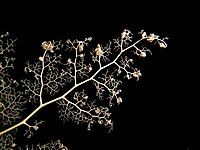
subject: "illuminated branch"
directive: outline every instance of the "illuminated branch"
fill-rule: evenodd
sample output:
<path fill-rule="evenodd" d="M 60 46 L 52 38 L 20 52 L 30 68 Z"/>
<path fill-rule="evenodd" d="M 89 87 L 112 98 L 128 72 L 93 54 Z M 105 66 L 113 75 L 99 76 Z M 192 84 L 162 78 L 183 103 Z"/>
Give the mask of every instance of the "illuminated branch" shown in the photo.
<path fill-rule="evenodd" d="M 123 102 L 121 95 L 122 90 L 120 86 L 126 81 L 121 77 L 121 75 L 130 80 L 133 76 L 138 81 L 142 74 L 137 66 L 137 62 L 132 57 L 144 58 L 148 56 L 152 55 L 152 51 L 144 47 L 140 48 L 139 45 L 146 41 L 150 43 L 157 43 L 162 49 L 167 47 L 165 40 L 166 38 L 162 38 L 152 33 L 148 34 L 142 30 L 139 34 L 141 35 L 141 38 L 135 42 L 133 42 L 133 35 L 130 30 L 124 29 L 119 37 L 108 42 L 106 45 L 98 44 L 92 48 L 88 47 L 92 38 L 90 37 L 83 40 L 49 41 L 45 41 L 41 44 L 43 55 L 39 56 L 36 62 L 27 62 L 26 66 L 24 70 L 29 76 L 21 80 L 22 87 L 24 88 L 24 92 L 16 92 L 13 84 L 18 83 L 14 80 L 9 80 L 5 78 L 6 73 L 5 68 L 14 68 L 11 62 L 15 59 L 9 59 L 8 57 L 4 57 L 4 62 L 0 62 L 0 91 L 1 93 L 0 110 L 1 120 L 3 117 L 3 125 L 10 125 L 9 127 L 0 131 L 0 135 L 1 137 L 22 125 L 28 127 L 24 134 L 25 136 L 30 137 L 33 135 L 33 131 L 38 129 L 39 125 L 44 121 L 37 122 L 33 125 L 28 124 L 28 121 L 40 110 L 53 103 L 57 103 L 59 110 L 59 118 L 64 122 L 71 120 L 78 124 L 84 123 L 87 124 L 87 129 L 90 130 L 92 125 L 97 124 L 102 125 L 109 129 L 109 132 L 113 127 L 113 122 L 111 116 L 111 108 L 115 103 L 119 104 Z M 16 120 L 20 120 L 20 113 L 23 109 L 22 108 L 24 102 L 35 102 L 35 109 L 27 116 L 17 123 Z M 12 51 L 11 44 L 5 44 L 8 48 L 4 48 L 4 41 L 0 38 L 0 54 L 3 54 L 7 51 Z M 96 95 L 90 92 L 96 88 Z M 27 99 L 22 103 L 22 95 Z M 89 91 L 85 88 L 87 84 L 90 86 Z M 11 123 L 15 122 L 15 126 Z M 102 101 L 104 104 L 100 105 Z"/>

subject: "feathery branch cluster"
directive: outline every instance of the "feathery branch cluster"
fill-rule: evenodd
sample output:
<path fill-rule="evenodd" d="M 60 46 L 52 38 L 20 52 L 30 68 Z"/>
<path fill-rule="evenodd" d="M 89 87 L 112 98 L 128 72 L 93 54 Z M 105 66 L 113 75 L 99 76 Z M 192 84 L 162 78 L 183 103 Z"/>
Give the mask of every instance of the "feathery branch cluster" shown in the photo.
<path fill-rule="evenodd" d="M 0 125 L 3 129 L 3 127 L 9 125 L 13 125 L 14 122 L 20 118 L 20 112 L 24 111 L 23 110 L 22 105 L 23 107 L 24 102 L 21 101 L 22 97 L 22 93 L 16 90 L 16 88 L 18 85 L 17 81 L 11 78 L 9 74 L 10 74 L 10 69 L 14 69 L 13 62 L 15 59 L 13 58 L 11 53 L 14 52 L 15 43 L 17 39 L 12 39 L 9 37 L 9 33 L 7 32 L 6 34 L 2 35 L 1 34 L 0 41 L 0 67 Z"/>
<path fill-rule="evenodd" d="M 44 144 L 31 145 L 27 145 L 24 147 L 18 147 L 19 150 L 68 150 L 68 148 L 63 144 L 62 144 L 60 140 L 54 141 L 53 140 L 48 143 Z"/>
<path fill-rule="evenodd" d="M 11 70 L 15 68 L 14 67 L 13 63 L 15 59 L 13 56 L 15 45 L 17 39 L 12 39 L 7 31 L 6 33 L 0 36 L 0 131 L 4 130 L 10 126 L 13 126 L 21 117 L 21 113 L 24 109 L 23 107 L 25 103 L 22 99 L 22 92 L 15 90 L 18 86 L 18 82 L 10 76 Z M 0 141 L 0 149 L 5 150 L 14 148 L 15 146 L 14 140 L 15 140 L 13 131 L 10 132 L 2 135 L 1 134 Z"/>
<path fill-rule="evenodd" d="M 14 148 L 16 148 L 15 138 L 14 137 L 13 133 L 7 133 L 9 134 L 5 134 L 1 136 L 0 137 L 0 149 L 3 150 L 14 150 Z"/>
<path fill-rule="evenodd" d="M 67 122 L 69 119 L 72 120 L 78 124 L 81 123 L 86 123 L 88 124 L 87 129 L 90 130 L 91 130 L 91 125 L 95 124 L 93 123 L 98 123 L 102 125 L 102 124 L 111 129 L 112 127 L 112 122 L 110 118 L 111 113 L 109 112 L 109 108 L 107 107 L 100 106 L 95 105 L 95 101 L 91 102 L 89 99 L 88 95 L 86 94 L 84 90 L 81 92 L 75 92 L 73 99 L 73 101 L 69 101 L 68 99 L 64 98 L 62 100 L 58 101 L 58 103 L 60 110 L 59 109 L 60 118 L 64 123 L 67 119 Z"/>

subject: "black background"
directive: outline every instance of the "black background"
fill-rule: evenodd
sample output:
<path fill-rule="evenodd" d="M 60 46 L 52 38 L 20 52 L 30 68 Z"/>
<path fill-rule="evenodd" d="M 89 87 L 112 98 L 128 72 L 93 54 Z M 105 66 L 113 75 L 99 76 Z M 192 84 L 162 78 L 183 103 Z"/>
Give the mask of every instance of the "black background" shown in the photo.
<path fill-rule="evenodd" d="M 86 130 L 86 126 L 79 125 L 69 122 L 64 125 L 58 120 L 54 106 L 50 106 L 35 116 L 39 117 L 46 118 L 46 122 L 42 129 L 36 133 L 33 139 L 29 141 L 21 137 L 20 142 L 27 142 L 44 143 L 52 139 L 54 140 L 59 139 L 67 146 L 69 150 L 94 150 L 99 149 L 106 150 L 110 149 L 117 150 L 124 150 L 169 149 L 194 150 L 200 148 L 199 143 L 199 107 L 198 102 L 199 98 L 198 91 L 198 73 L 199 45 L 200 41 L 199 34 L 198 13 L 197 15 L 195 4 L 177 3 L 179 4 L 162 2 L 156 3 L 151 2 L 131 3 L 123 2 L 110 4 L 101 2 L 85 3 L 75 2 L 75 4 L 57 4 L 53 3 L 43 4 L 30 4 L 18 7 L 7 8 L 7 11 L 2 10 L 1 26 L 2 31 L 8 31 L 15 36 L 19 38 L 19 44 L 16 52 L 17 58 L 18 76 L 20 79 L 20 69 L 22 70 L 26 61 L 38 56 L 35 50 L 39 48 L 42 41 L 56 39 L 83 38 L 91 36 L 96 38 L 97 42 L 102 41 L 102 43 L 114 38 L 126 28 L 136 33 L 143 29 L 148 32 L 152 32 L 163 37 L 169 37 L 167 49 L 163 49 L 154 53 L 144 66 L 144 75 L 139 82 L 135 82 L 131 81 L 126 83 L 126 88 L 125 101 L 122 105 L 117 107 L 113 116 L 114 122 L 114 130 L 110 133 L 103 129 L 97 127 L 90 132 Z"/>

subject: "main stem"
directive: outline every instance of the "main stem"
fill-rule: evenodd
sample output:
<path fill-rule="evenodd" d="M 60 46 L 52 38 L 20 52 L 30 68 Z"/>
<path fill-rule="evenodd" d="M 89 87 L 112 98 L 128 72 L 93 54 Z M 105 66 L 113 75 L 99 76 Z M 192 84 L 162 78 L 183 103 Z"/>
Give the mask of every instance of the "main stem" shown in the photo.
<path fill-rule="evenodd" d="M 30 114 L 22 121 L 19 123 L 1 132 L 0 131 L 0 136 L 20 126 L 24 124 L 26 124 L 27 121 L 41 109 L 46 106 L 59 100 L 64 98 L 64 100 L 66 96 L 76 88 L 80 86 L 85 83 L 86 83 L 91 80 L 102 70 L 110 66 L 116 62 L 118 58 L 122 55 L 122 53 L 133 47 L 137 47 L 135 45 L 140 42 L 140 41 L 144 39 L 145 38 L 143 38 L 139 40 L 130 46 L 124 49 L 123 50 L 121 46 L 121 51 L 118 55 L 113 61 L 102 67 L 100 66 L 99 70 L 96 71 L 98 72 L 96 72 L 89 78 L 88 79 L 81 82 L 77 84 L 76 84 L 68 91 L 61 96 L 52 100 L 51 100 L 48 102 L 42 104 L 42 103 Z"/>

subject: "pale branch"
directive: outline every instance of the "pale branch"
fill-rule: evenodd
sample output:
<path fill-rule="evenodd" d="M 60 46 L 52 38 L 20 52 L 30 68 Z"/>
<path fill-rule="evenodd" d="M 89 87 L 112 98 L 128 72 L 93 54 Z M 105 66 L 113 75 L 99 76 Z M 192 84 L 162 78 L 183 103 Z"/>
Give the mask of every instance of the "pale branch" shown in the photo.
<path fill-rule="evenodd" d="M 41 105 L 43 103 L 42 98 L 43 92 L 45 89 L 47 93 L 50 93 L 50 95 L 53 95 L 58 92 L 59 87 L 65 85 L 66 81 L 66 78 L 62 77 L 65 75 L 57 69 L 58 65 L 63 65 L 61 61 L 61 55 L 57 56 L 55 55 L 57 54 L 47 54 L 47 50 L 46 49 L 42 57 L 39 57 L 39 62 L 32 65 L 30 65 L 28 61 L 27 66 L 26 68 L 25 66 L 25 72 L 30 73 L 28 72 L 33 73 L 34 76 L 36 81 L 32 85 L 31 81 L 26 79 L 22 80 L 23 86 L 27 88 L 28 90 L 25 90 L 25 94 L 29 94 L 31 93 L 30 98 L 31 99 L 33 99 L 39 96 L 39 100 Z M 38 100 L 38 98 L 34 100 Z M 44 42 L 43 45 L 44 47 Z"/>
<path fill-rule="evenodd" d="M 0 149 L 3 150 L 14 150 L 16 147 L 15 139 L 13 133 L 6 133 L 8 134 L 1 135 L 0 138 Z"/>
<path fill-rule="evenodd" d="M 117 93 L 118 90 L 117 90 L 119 86 L 122 82 L 116 79 L 114 74 L 115 74 L 116 71 L 113 72 L 109 74 L 109 72 L 107 69 L 105 74 L 102 74 L 103 77 L 98 77 L 98 80 L 94 79 L 95 78 L 91 79 L 95 82 L 93 82 L 96 88 L 96 96 L 98 96 L 100 100 L 103 100 L 105 96 L 104 96 L 103 92 L 104 94 L 105 89 L 107 89 L 107 91 L 108 91 L 110 95 L 115 95 L 116 98 L 116 94 L 113 93 Z M 108 96 L 110 97 L 106 97 L 110 100 L 109 104 L 111 107 L 111 102 L 114 97 Z"/>
<path fill-rule="evenodd" d="M 28 95 L 27 99 L 29 99 L 26 101 L 37 104 L 39 102 L 40 96 L 40 82 L 37 80 L 36 80 L 33 82 L 29 81 L 31 80 L 23 79 L 25 80 L 21 80 L 22 86 L 23 87 L 25 88 L 24 93 L 24 95 Z"/>
<path fill-rule="evenodd" d="M 64 123 L 65 121 L 70 119 L 78 124 L 81 123 L 87 123 L 88 125 L 88 129 L 89 131 L 92 124 L 97 122 L 106 126 L 107 127 L 111 127 L 112 125 L 112 123 L 110 117 L 109 109 L 106 107 L 99 107 L 95 105 L 91 102 L 87 102 L 88 97 L 82 95 L 81 97 L 79 94 L 78 99 L 75 95 L 74 99 L 78 102 L 74 103 L 65 98 L 57 102 L 59 106 L 60 110 L 59 109 L 60 118 Z M 86 103 L 85 101 L 86 98 Z"/>
<path fill-rule="evenodd" d="M 58 64 L 62 64 L 61 59 L 61 55 L 57 55 L 54 53 L 51 54 L 51 55 L 46 52 L 48 51 L 45 51 L 41 60 L 43 63 L 43 68 L 47 68 L 47 66 L 50 71 L 51 69 L 54 70 L 56 69 L 57 71 L 56 65 Z"/>
<path fill-rule="evenodd" d="M 136 77 L 138 82 L 139 79 L 141 75 L 142 77 L 141 71 L 136 68 L 135 68 L 131 65 L 135 64 L 133 63 L 133 59 L 129 59 L 126 55 L 124 59 L 121 57 L 121 59 L 119 63 L 115 62 L 114 64 L 116 65 L 118 69 L 117 70 L 118 74 L 116 75 L 119 76 L 122 72 L 123 71 L 124 71 L 126 75 L 124 76 L 128 79 L 131 79 L 132 77 Z"/>
<path fill-rule="evenodd" d="M 35 120 L 34 125 L 30 125 L 26 122 L 22 123 L 28 127 L 27 131 L 26 129 L 24 135 L 25 136 L 28 138 L 32 138 L 30 137 L 34 135 L 34 134 L 32 130 L 32 129 L 37 130 L 38 130 L 40 123 L 41 125 L 44 121 L 37 122 L 39 121 Z"/>
<path fill-rule="evenodd" d="M 70 59 L 69 57 L 67 64 L 63 64 L 61 68 L 58 72 L 62 77 L 66 76 L 71 78 L 74 77 L 74 81 L 75 83 L 72 87 L 59 97 L 55 98 L 43 103 L 39 103 L 41 104 L 21 122 L 1 132 L 0 131 L 0 135 L 12 130 L 22 125 L 27 123 L 27 121 L 41 109 L 50 104 L 56 102 L 59 104 L 60 110 L 59 112 L 61 117 L 67 120 L 69 118 L 78 123 L 88 123 L 88 129 L 90 130 L 91 125 L 95 122 L 97 122 L 106 126 L 112 127 L 112 122 L 110 118 L 110 113 L 108 107 L 97 106 L 90 102 L 85 99 L 79 99 L 74 102 L 67 99 L 66 97 L 76 89 L 90 81 L 97 81 L 98 85 L 102 86 L 106 89 L 112 89 L 112 92 L 109 98 L 110 99 L 116 98 L 118 104 L 122 102 L 122 98 L 117 95 L 122 91 L 118 90 L 119 84 L 122 84 L 118 80 L 114 78 L 114 73 L 109 74 L 105 74 L 101 78 L 95 79 L 100 73 L 102 71 L 109 68 L 110 66 L 115 65 L 119 68 L 124 69 L 125 73 L 128 65 L 124 66 L 122 64 L 118 64 L 117 62 L 121 56 L 125 52 L 133 48 L 137 50 L 136 45 L 140 42 L 144 40 L 151 42 L 156 41 L 162 49 L 167 46 L 163 39 L 161 39 L 157 36 L 153 34 L 143 36 L 144 32 L 141 32 L 142 38 L 130 45 L 129 45 L 132 41 L 132 33 L 128 30 L 125 29 L 121 35 L 120 40 L 114 40 L 118 42 L 116 49 L 120 48 L 120 52 L 118 53 L 116 57 L 112 56 L 114 58 L 105 64 L 101 64 L 101 58 L 103 54 L 103 51 L 110 51 L 110 48 L 104 49 L 98 44 L 94 55 L 97 56 L 97 61 L 99 61 L 99 66 L 98 70 L 94 72 L 91 76 L 84 80 L 79 82 L 76 81 L 77 77 L 76 73 L 78 72 L 77 68 L 77 61 L 80 60 L 76 58 L 84 56 L 83 52 L 85 48 L 91 40 L 91 38 L 87 38 L 83 41 L 75 40 L 74 41 L 68 40 L 66 42 L 69 50 L 76 50 L 75 59 Z M 40 79 L 44 79 L 46 75 L 45 69 L 43 64 L 44 71 L 41 78 L 41 74 L 42 66 L 40 62 L 37 66 L 38 67 L 35 71 L 34 67 L 28 67 L 28 70 L 35 72 L 40 75 Z M 50 42 L 43 42 L 43 47 L 47 52 L 47 50 L 54 54 L 54 49 L 55 45 Z M 134 68 L 134 72 L 138 75 L 140 75 L 140 71 Z M 43 58 L 39 58 L 41 62 L 45 61 L 45 57 L 41 57 Z M 53 80 L 56 78 L 50 78 L 50 81 L 60 82 L 60 81 Z M 70 69 L 63 68 L 70 65 Z M 141 51 L 146 54 L 146 49 L 142 49 L 145 51 Z M 47 72 L 51 72 L 52 70 L 48 69 Z M 54 63 L 49 64 L 48 68 Z M 56 65 L 58 62 L 54 61 Z M 58 69 L 54 69 L 55 72 Z M 68 70 L 71 73 L 67 73 Z M 44 81 L 48 83 L 49 81 Z M 58 76 L 54 76 L 57 78 Z"/>
<path fill-rule="evenodd" d="M 61 40 L 57 41 L 53 40 L 52 42 L 53 48 L 53 50 L 60 50 L 64 48 L 64 45 Z"/>
<path fill-rule="evenodd" d="M 84 41 L 74 40 L 75 41 L 68 40 L 66 41 L 68 49 L 70 50 L 74 50 L 75 52 L 75 57 L 73 65 L 74 65 L 74 82 L 76 86 L 77 83 L 77 72 L 79 71 L 79 75 L 83 72 L 80 72 L 80 70 L 77 70 L 77 62 L 78 56 L 81 56 L 77 54 L 80 53 L 82 53 L 85 48 L 92 39 L 90 36 L 89 38 L 85 38 L 85 39 Z"/>
<path fill-rule="evenodd" d="M 77 82 L 77 62 L 78 48 L 80 52 L 81 50 L 82 52 L 84 44 L 83 43 L 78 41 L 78 45 L 75 49 L 75 54 L 74 67 L 74 83 L 76 86 Z"/>
<path fill-rule="evenodd" d="M 67 84 L 68 83 L 70 83 L 74 81 L 74 77 L 72 73 L 72 69 L 73 70 L 71 66 L 69 64 L 67 65 L 66 66 L 66 72 L 63 68 L 62 71 L 62 75 L 60 76 L 65 76 Z"/>
<path fill-rule="evenodd" d="M 10 69 L 14 69 L 14 67 L 13 63 L 15 59 L 16 58 L 11 57 L 13 52 L 14 52 L 15 43 L 17 39 L 10 39 L 8 31 L 6 34 L 0 36 L 0 57 L 2 58 L 0 64 L 0 124 L 3 129 L 9 125 L 13 125 L 20 117 L 21 113 L 24 109 L 23 106 L 25 103 L 25 101 L 22 101 L 22 93 L 15 89 L 19 86 L 18 85 L 17 81 L 11 78 L 9 74 Z"/>
<path fill-rule="evenodd" d="M 11 125 L 15 122 L 20 118 L 21 118 L 20 115 L 23 110 L 24 110 L 23 107 L 22 107 L 25 102 L 21 102 L 22 97 L 21 93 L 16 93 L 12 94 L 8 94 L 10 95 L 4 100 L 5 104 L 4 104 L 1 102 L 3 104 L 3 108 L 0 112 L 1 118 L 3 121 L 0 123 L 4 126 L 7 125 Z M 6 101 L 10 100 L 8 104 Z"/>
<path fill-rule="evenodd" d="M 121 51 L 122 47 L 120 46 L 122 46 L 122 42 L 120 42 L 120 38 L 116 38 L 118 39 L 113 39 L 114 48 L 113 48 L 116 52 Z"/>
<path fill-rule="evenodd" d="M 119 40 L 121 44 L 120 43 L 120 48 L 122 48 L 122 43 L 124 47 L 125 48 L 129 46 L 129 45 L 132 41 L 132 37 L 133 35 L 130 30 L 124 29 L 124 30 L 121 34 L 120 40 Z"/>
<path fill-rule="evenodd" d="M 14 52 L 15 42 L 17 41 L 17 37 L 16 39 L 11 39 L 9 38 L 8 40 L 9 35 L 9 32 L 4 33 L 6 34 L 0 36 L 0 55 L 4 54 L 6 52 L 12 52 L 10 51 Z"/>
<path fill-rule="evenodd" d="M 24 101 L 22 93 L 19 91 L 17 91 L 18 85 L 19 85 L 17 81 L 11 78 L 9 70 L 14 69 L 14 67 L 13 63 L 15 59 L 12 54 L 14 53 L 15 41 L 16 43 L 17 39 L 10 39 L 8 31 L 5 35 L 1 35 L 0 40 L 0 88 L 0 126 L 2 131 L 0 133 L 0 149 L 7 149 L 11 150 L 15 148 L 16 144 L 14 143 L 16 130 L 17 125 L 13 125 L 21 118 L 21 114 L 24 109 L 24 105 L 27 101 Z M 5 129 L 9 126 L 11 126 L 10 129 L 12 130 L 9 130 Z M 8 133 L 7 131 L 12 131 Z"/>
<path fill-rule="evenodd" d="M 79 78 L 83 79 L 85 77 L 89 77 L 89 75 L 88 75 L 92 70 L 92 65 L 90 64 L 86 65 L 85 63 L 84 65 L 84 60 L 82 57 L 81 62 L 80 60 L 77 64 L 77 70 L 76 68 L 77 76 L 76 74 L 77 77 L 75 78 Z"/>
<path fill-rule="evenodd" d="M 1 77 L 10 75 L 8 74 L 8 70 L 11 68 L 12 69 L 14 68 L 13 63 L 13 61 L 16 59 L 10 56 L 8 57 L 7 55 L 12 52 L 14 53 L 14 50 L 15 44 L 17 40 L 18 39 L 10 39 L 8 31 L 6 34 L 0 36 L 0 60 L 1 58 L 0 65 L 0 75 Z"/>
<path fill-rule="evenodd" d="M 62 144 L 60 140 L 56 140 L 58 141 L 52 141 L 48 143 L 41 145 L 42 144 L 37 145 L 38 149 L 39 150 L 49 150 L 47 149 L 56 150 L 68 150 L 68 148 L 63 144 Z"/>
<path fill-rule="evenodd" d="M 11 86 L 12 85 L 17 85 L 17 82 L 16 81 L 9 78 L 1 77 L 0 80 L 0 95 L 3 99 L 4 94 L 5 96 L 6 91 L 10 91 L 12 89 Z"/>
<path fill-rule="evenodd" d="M 43 144 L 40 143 L 35 146 L 36 145 L 27 145 L 24 147 L 18 147 L 19 150 L 26 150 L 24 149 L 29 150 L 68 150 L 68 148 L 63 144 L 62 144 L 60 140 L 54 141 L 53 140 L 47 143 Z"/>
<path fill-rule="evenodd" d="M 95 51 L 95 56 L 93 56 L 93 61 L 97 61 L 101 64 L 103 62 L 109 62 L 111 61 L 109 57 L 112 55 L 112 47 L 111 49 L 112 42 L 108 41 L 110 42 L 106 44 L 105 47 L 101 46 L 102 45 L 97 45 L 97 48 L 95 48 L 94 53 Z M 94 55 L 93 53 L 90 54 L 93 54 Z"/>
<path fill-rule="evenodd" d="M 67 79 L 62 76 L 66 76 L 61 72 L 62 73 L 55 71 L 53 72 L 48 72 L 47 71 L 46 76 L 43 77 L 45 82 L 43 85 L 44 85 L 44 89 L 48 92 L 46 93 L 50 93 L 50 95 L 54 95 L 54 94 L 59 92 L 59 88 L 63 88 L 64 86 L 65 84 L 66 86 L 67 80 Z"/>
<path fill-rule="evenodd" d="M 57 69 L 59 68 L 64 66 L 64 65 L 61 60 L 61 55 L 52 54 L 52 55 L 47 54 L 46 56 L 44 55 L 42 60 L 43 66 L 43 71 L 45 71 L 41 73 L 41 90 L 40 95 L 42 95 L 42 92 L 43 86 L 45 91 L 46 89 L 47 93 L 50 93 L 50 95 L 55 95 L 53 94 L 58 93 L 60 87 L 61 89 L 67 83 L 68 79 L 66 78 L 66 74 L 65 74 L 63 69 L 61 70 Z"/>
<path fill-rule="evenodd" d="M 102 63 L 107 63 L 111 61 L 110 59 L 110 55 L 111 57 L 113 53 L 112 52 L 112 46 L 111 48 L 112 42 L 109 41 L 109 43 L 107 43 L 105 47 L 104 47 L 99 44 L 97 44 L 97 47 L 91 52 L 90 53 L 92 56 L 92 60 L 94 63 L 97 62 L 99 63 L 99 67 L 103 66 L 102 65 Z"/>
<path fill-rule="evenodd" d="M 40 78 L 40 74 L 42 67 L 40 62 L 35 62 L 34 64 L 30 64 L 30 62 L 27 62 L 26 66 L 27 65 L 24 69 L 25 73 L 33 73 L 35 78 L 38 79 Z"/>
<path fill-rule="evenodd" d="M 93 39 L 91 37 L 87 38 L 84 38 L 86 39 L 79 41 L 81 40 L 76 40 L 78 39 L 71 41 L 69 38 L 66 42 L 67 49 L 71 50 L 69 51 L 74 50 L 79 50 L 77 51 L 82 52 L 84 50 L 85 46 L 88 46 L 89 42 Z"/>
<path fill-rule="evenodd" d="M 48 57 L 45 57 L 46 54 L 48 49 L 45 49 L 45 51 L 42 57 L 39 57 L 39 59 L 42 63 L 42 69 L 40 75 L 40 85 L 41 83 L 40 91 L 40 95 L 39 93 L 40 97 L 40 105 L 42 105 L 43 101 L 42 97 L 44 84 L 43 80 L 43 76 L 44 70 L 46 66 L 45 65 L 45 61 L 47 61 L 48 63 L 47 65 L 48 67 L 51 63 L 51 62 L 49 62 L 48 61 Z M 55 63 L 55 57 L 52 61 L 52 64 L 54 61 Z M 51 51 L 53 51 L 52 48 Z"/>
<path fill-rule="evenodd" d="M 101 85 L 103 84 L 98 84 L 97 82 L 93 82 L 95 86 L 97 91 L 96 90 L 96 95 L 99 99 L 100 100 L 104 100 L 104 98 L 105 86 Z"/>
<path fill-rule="evenodd" d="M 14 69 L 13 62 L 15 59 L 15 58 L 10 57 L 12 58 L 5 57 L 1 58 L 5 60 L 1 62 L 0 63 L 0 75 L 3 76 L 9 76 L 8 71 L 10 69 Z"/>
<path fill-rule="evenodd" d="M 123 69 L 124 68 L 126 71 L 126 67 L 131 68 L 131 65 L 135 64 L 133 63 L 133 59 L 131 59 L 126 56 L 125 56 L 123 60 L 123 57 L 121 57 L 120 63 Z M 116 61 L 115 64 L 117 64 Z"/>

